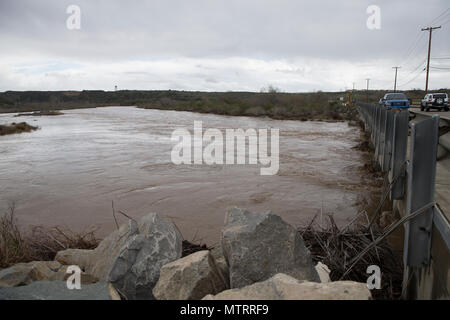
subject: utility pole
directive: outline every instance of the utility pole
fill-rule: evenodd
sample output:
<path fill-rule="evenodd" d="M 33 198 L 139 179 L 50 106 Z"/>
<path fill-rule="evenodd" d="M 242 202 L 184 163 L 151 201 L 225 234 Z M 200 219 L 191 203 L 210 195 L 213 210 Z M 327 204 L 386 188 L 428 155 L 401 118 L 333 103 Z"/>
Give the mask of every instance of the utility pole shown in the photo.
<path fill-rule="evenodd" d="M 366 99 L 367 104 L 369 101 L 369 84 L 370 78 L 367 78 L 366 80 L 367 84 Z"/>
<path fill-rule="evenodd" d="M 429 31 L 429 35 L 428 52 L 426 73 L 426 77 L 425 94 L 429 93 L 428 92 L 428 88 L 429 74 L 429 66 L 430 60 L 431 46 L 432 32 L 433 30 L 441 28 L 441 26 L 437 27 L 432 27 L 422 28 L 421 31 Z"/>
<path fill-rule="evenodd" d="M 402 67 L 396 66 L 391 68 L 395 69 L 395 75 L 394 88 L 394 92 L 396 92 L 397 76 L 398 69 Z"/>
<path fill-rule="evenodd" d="M 352 90 L 350 96 L 350 106 L 353 106 L 354 97 L 355 83 L 354 81 L 353 84 Z"/>

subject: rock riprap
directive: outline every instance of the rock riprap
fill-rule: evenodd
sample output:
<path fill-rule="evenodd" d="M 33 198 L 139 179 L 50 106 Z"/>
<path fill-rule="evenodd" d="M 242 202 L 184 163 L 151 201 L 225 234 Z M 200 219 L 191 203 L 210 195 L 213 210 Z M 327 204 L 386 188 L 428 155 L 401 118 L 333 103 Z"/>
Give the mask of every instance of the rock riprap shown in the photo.
<path fill-rule="evenodd" d="M 228 288 L 226 280 L 213 256 L 208 249 L 194 253 L 165 265 L 161 268 L 159 281 L 153 290 L 154 297 L 160 300 L 197 300 L 201 299 L 208 294 L 216 294 Z"/>
<path fill-rule="evenodd" d="M 226 213 L 225 226 L 222 232 L 221 242 L 224 256 L 229 267 L 231 288 L 238 288 L 268 279 L 278 273 L 283 273 L 300 280 L 320 282 L 319 276 L 316 271 L 309 252 L 305 245 L 301 236 L 294 227 L 285 222 L 277 215 L 270 212 L 260 213 L 255 213 L 237 208 L 233 208 Z"/>
<path fill-rule="evenodd" d="M 120 297 L 114 288 L 111 284 L 101 282 L 87 285 L 82 285 L 80 289 L 68 289 L 66 281 L 37 281 L 25 286 L 0 288 L 0 300 L 120 300 Z"/>
<path fill-rule="evenodd" d="M 181 257 L 182 251 L 182 236 L 174 224 L 166 219 L 161 217 L 154 212 L 145 216 L 138 221 L 130 220 L 102 241 L 97 248 L 93 250 L 86 268 L 86 272 L 98 278 L 102 281 L 112 283 L 118 292 L 128 299 L 153 299 L 152 290 L 159 278 L 160 267 Z"/>
<path fill-rule="evenodd" d="M 278 274 L 264 281 L 240 288 L 228 290 L 222 292 L 214 296 L 209 294 L 203 298 L 206 300 L 367 300 L 371 299 L 371 294 L 365 283 L 361 283 L 350 281 L 340 281 L 324 283 L 310 282 L 303 282 L 296 279 L 285 274 Z"/>
<path fill-rule="evenodd" d="M 90 261 L 93 250 L 83 249 L 65 249 L 67 250 L 60 251 L 56 254 L 55 261 L 57 261 L 64 265 L 75 265 L 79 266 L 82 270 L 86 270 L 86 268 Z"/>
<path fill-rule="evenodd" d="M 34 261 L 27 263 L 19 263 L 5 269 L 0 270 L 0 287 L 13 287 L 31 284 L 33 282 L 43 280 L 63 280 L 64 276 L 63 272 L 66 271 L 58 261 Z"/>

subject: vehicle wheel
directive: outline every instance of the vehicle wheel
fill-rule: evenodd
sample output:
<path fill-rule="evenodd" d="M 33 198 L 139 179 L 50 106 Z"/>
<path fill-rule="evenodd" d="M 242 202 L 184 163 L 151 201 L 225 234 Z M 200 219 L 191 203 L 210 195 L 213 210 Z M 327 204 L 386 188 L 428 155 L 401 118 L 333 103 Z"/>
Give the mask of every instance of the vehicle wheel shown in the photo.
<path fill-rule="evenodd" d="M 430 108 L 428 106 L 426 109 L 426 112 L 430 112 Z"/>
<path fill-rule="evenodd" d="M 444 111 L 448 112 L 450 109 L 449 107 L 445 107 L 444 110 Z"/>
<path fill-rule="evenodd" d="M 421 104 L 420 110 L 423 111 L 424 111 L 424 108 Z"/>

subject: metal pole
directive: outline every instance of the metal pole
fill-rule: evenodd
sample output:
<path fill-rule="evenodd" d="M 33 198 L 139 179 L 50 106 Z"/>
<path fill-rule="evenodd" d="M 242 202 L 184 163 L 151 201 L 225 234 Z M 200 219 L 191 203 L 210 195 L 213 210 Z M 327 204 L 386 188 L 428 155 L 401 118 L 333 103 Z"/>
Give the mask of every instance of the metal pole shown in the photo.
<path fill-rule="evenodd" d="M 395 69 L 395 75 L 394 88 L 394 92 L 396 92 L 397 76 L 398 68 L 402 68 L 398 66 L 392 68 Z"/>
<path fill-rule="evenodd" d="M 432 30 L 441 28 L 441 26 L 438 27 L 433 27 L 423 28 L 420 30 L 425 31 L 429 31 L 429 35 L 428 50 L 427 64 L 426 73 L 426 79 L 425 94 L 429 93 L 428 92 L 429 71 L 430 56 L 431 50 L 431 48 Z"/>
<path fill-rule="evenodd" d="M 366 101 L 368 104 L 369 100 L 369 84 L 370 78 L 367 78 L 366 80 L 367 82 L 367 86 L 366 97 Z"/>

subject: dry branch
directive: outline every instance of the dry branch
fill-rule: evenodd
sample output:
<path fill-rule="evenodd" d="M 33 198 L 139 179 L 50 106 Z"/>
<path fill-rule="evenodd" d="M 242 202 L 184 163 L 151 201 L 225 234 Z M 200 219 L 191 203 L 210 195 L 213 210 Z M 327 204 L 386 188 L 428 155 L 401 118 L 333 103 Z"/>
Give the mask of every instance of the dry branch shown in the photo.
<path fill-rule="evenodd" d="M 305 227 L 301 227 L 298 229 L 311 253 L 314 261 L 316 262 L 320 261 L 328 266 L 331 271 L 330 276 L 332 281 L 343 280 L 351 280 L 365 283 L 370 275 L 366 273 L 368 265 L 378 265 L 382 273 L 382 288 L 379 290 L 373 290 L 372 295 L 377 299 L 398 299 L 401 294 L 402 275 L 403 270 L 401 257 L 391 247 L 386 241 L 380 242 L 363 256 L 349 269 L 355 258 L 373 242 L 372 238 L 377 238 L 383 233 L 376 225 L 372 225 L 368 232 L 368 225 L 358 222 L 354 219 L 346 226 L 340 229 L 335 222 L 332 215 L 328 215 L 328 223 L 324 226 L 317 224 L 314 217 L 310 223 Z"/>

